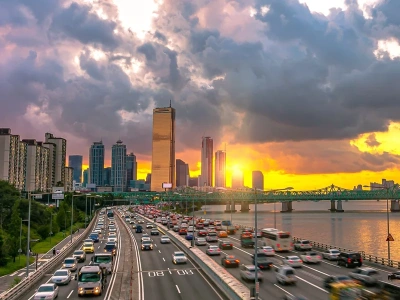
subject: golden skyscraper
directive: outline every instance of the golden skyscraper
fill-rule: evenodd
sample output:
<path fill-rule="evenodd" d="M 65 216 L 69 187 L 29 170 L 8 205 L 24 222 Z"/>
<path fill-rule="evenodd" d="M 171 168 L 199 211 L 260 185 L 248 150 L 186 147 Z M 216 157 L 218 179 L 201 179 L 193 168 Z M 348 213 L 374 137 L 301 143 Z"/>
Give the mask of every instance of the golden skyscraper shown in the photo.
<path fill-rule="evenodd" d="M 168 183 L 172 184 L 172 188 L 174 188 L 176 183 L 175 180 L 175 109 L 170 106 L 165 108 L 155 108 L 153 111 L 153 123 L 152 146 L 152 166 L 151 187 L 151 191 L 163 191 L 162 183 Z"/>

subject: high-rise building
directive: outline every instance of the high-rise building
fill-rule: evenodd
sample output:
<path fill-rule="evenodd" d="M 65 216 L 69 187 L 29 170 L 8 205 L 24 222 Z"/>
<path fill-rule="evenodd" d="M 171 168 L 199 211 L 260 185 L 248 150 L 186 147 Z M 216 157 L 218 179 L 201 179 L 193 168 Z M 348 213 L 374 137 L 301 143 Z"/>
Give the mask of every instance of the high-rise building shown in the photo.
<path fill-rule="evenodd" d="M 69 158 L 68 166 L 72 168 L 73 168 L 73 181 L 75 181 L 77 183 L 81 183 L 82 181 L 82 170 L 83 156 L 79 155 L 70 155 Z"/>
<path fill-rule="evenodd" d="M 147 184 L 151 185 L 152 177 L 151 173 L 149 173 L 146 175 L 145 184 Z"/>
<path fill-rule="evenodd" d="M 190 187 L 194 187 L 198 186 L 198 177 L 190 177 L 189 180 L 189 182 L 188 186 Z"/>
<path fill-rule="evenodd" d="M 180 159 L 177 159 L 176 162 L 176 186 L 179 187 L 185 186 L 189 186 L 189 166 L 185 162 Z"/>
<path fill-rule="evenodd" d="M 121 192 L 125 191 L 127 187 L 126 184 L 126 175 L 127 177 L 126 168 L 126 145 L 120 140 L 118 140 L 117 143 L 112 146 L 111 169 L 111 184 L 114 188 L 114 192 Z"/>
<path fill-rule="evenodd" d="M 255 189 L 264 190 L 264 177 L 262 172 L 257 170 L 258 171 L 252 171 L 252 188 Z"/>
<path fill-rule="evenodd" d="M 137 180 L 137 165 L 136 156 L 132 153 L 131 153 L 127 155 L 126 160 L 127 181 L 126 185 L 128 187 L 126 188 L 130 187 L 130 181 L 133 180 Z"/>
<path fill-rule="evenodd" d="M 219 150 L 215 152 L 215 187 L 226 187 L 226 152 L 221 150 Z"/>
<path fill-rule="evenodd" d="M 65 167 L 64 173 L 65 171 L 64 187 L 64 191 L 68 192 L 73 191 L 73 181 L 74 169 L 71 167 Z"/>
<path fill-rule="evenodd" d="M 56 152 L 54 166 L 54 181 L 56 185 L 60 183 L 62 184 L 65 182 L 65 178 L 66 156 L 67 141 L 63 138 L 54 137 L 54 135 L 50 133 L 46 133 L 45 136 L 45 143 L 51 143 L 55 144 L 55 150 Z M 51 153 L 50 156 L 51 158 Z"/>
<path fill-rule="evenodd" d="M 234 172 L 236 173 L 232 174 L 232 188 L 235 189 L 243 188 L 244 186 L 244 177 L 242 172 Z"/>
<path fill-rule="evenodd" d="M 18 190 L 24 190 L 26 181 L 26 173 L 27 153 L 27 144 L 24 142 L 20 141 L 19 144 L 19 148 L 18 177 L 18 183 L 15 185 Z M 48 183 L 49 187 L 51 187 L 50 183 L 49 185 Z"/>
<path fill-rule="evenodd" d="M 49 165 L 50 153 L 49 149 L 46 147 L 44 147 L 42 142 L 38 142 L 33 139 L 27 139 L 21 141 L 27 144 L 26 159 L 26 177 L 24 191 L 36 191 L 45 192 L 50 190 L 52 188 L 48 184 Z"/>
<path fill-rule="evenodd" d="M 89 170 L 90 172 L 89 168 L 88 168 L 84 170 L 83 173 L 83 181 L 82 186 L 85 187 L 87 186 L 85 185 L 87 185 L 89 181 L 88 182 L 89 176 Z"/>
<path fill-rule="evenodd" d="M 19 157 L 20 147 L 19 143 L 20 141 L 18 135 L 11 135 L 11 128 L 0 128 L 0 180 L 8 181 L 11 184 L 15 186 L 19 185 L 19 172 L 20 162 Z"/>
<path fill-rule="evenodd" d="M 201 178 L 199 184 L 199 186 L 213 186 L 213 139 L 210 137 L 204 137 L 202 138 L 201 159 Z"/>
<path fill-rule="evenodd" d="M 49 166 L 48 179 L 48 183 L 49 187 L 53 187 L 56 186 L 55 175 L 56 158 L 57 154 L 56 148 L 56 144 L 51 142 L 45 142 L 44 144 L 43 142 L 43 147 L 45 147 L 49 149 Z"/>
<path fill-rule="evenodd" d="M 101 140 L 100 142 L 95 142 L 91 145 L 89 153 L 89 184 L 94 184 L 97 186 L 102 186 L 103 184 L 103 178 L 104 160 L 105 152 L 103 144 Z"/>
<path fill-rule="evenodd" d="M 171 107 L 159 108 L 155 108 L 153 111 L 153 122 L 152 145 L 152 168 L 151 191 L 163 191 L 162 184 L 165 183 L 171 183 L 174 189 L 176 183 L 175 180 L 175 109 Z"/>
<path fill-rule="evenodd" d="M 111 184 L 111 167 L 106 167 L 105 169 L 104 167 L 103 174 L 103 186 L 110 186 Z"/>

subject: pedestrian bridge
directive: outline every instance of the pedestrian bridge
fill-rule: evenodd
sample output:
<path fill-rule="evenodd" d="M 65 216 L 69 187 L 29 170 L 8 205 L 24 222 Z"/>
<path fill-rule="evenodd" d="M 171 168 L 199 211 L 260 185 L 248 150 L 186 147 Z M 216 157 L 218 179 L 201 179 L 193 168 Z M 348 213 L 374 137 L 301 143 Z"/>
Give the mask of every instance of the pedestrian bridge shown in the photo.
<path fill-rule="evenodd" d="M 168 202 L 178 202 L 182 203 L 189 202 L 200 202 L 208 205 L 219 204 L 227 204 L 226 211 L 235 211 L 235 204 L 241 204 L 241 211 L 249 211 L 249 204 L 258 203 L 267 203 L 282 202 L 282 212 L 288 212 L 292 211 L 292 201 L 316 201 L 327 200 L 331 201 L 331 211 L 343 211 L 342 205 L 342 201 L 379 200 L 391 200 L 391 211 L 400 211 L 399 203 L 400 195 L 400 190 L 398 186 L 373 190 L 352 190 L 339 187 L 332 184 L 327 187 L 315 190 L 307 191 L 284 191 L 282 190 L 260 191 L 252 189 L 240 189 L 236 190 L 228 189 L 209 188 L 205 191 L 188 188 L 180 188 L 169 191 L 161 192 L 131 192 L 97 193 L 90 194 L 107 195 L 115 199 L 119 199 L 136 203 L 156 203 L 161 201 Z"/>

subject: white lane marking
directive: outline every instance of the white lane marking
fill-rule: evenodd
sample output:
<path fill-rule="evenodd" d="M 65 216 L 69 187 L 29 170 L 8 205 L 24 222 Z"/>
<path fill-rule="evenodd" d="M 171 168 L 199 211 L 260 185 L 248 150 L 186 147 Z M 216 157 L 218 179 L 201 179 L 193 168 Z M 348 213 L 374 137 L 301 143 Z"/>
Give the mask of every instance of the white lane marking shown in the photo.
<path fill-rule="evenodd" d="M 22 276 L 27 273 L 25 272 L 20 273 L 18 276 Z"/>
<path fill-rule="evenodd" d="M 180 290 L 177 284 L 176 287 L 179 294 L 182 292 Z"/>
<path fill-rule="evenodd" d="M 274 286 L 288 294 L 289 296 L 293 297 L 293 295 L 286 290 L 276 284 L 273 284 Z"/>
<path fill-rule="evenodd" d="M 342 268 L 336 264 L 330 263 L 331 262 L 322 261 L 323 263 L 333 266 L 337 268 Z"/>
<path fill-rule="evenodd" d="M 72 291 L 68 294 L 67 299 L 70 298 L 70 297 L 74 290 L 70 290 Z"/>
<path fill-rule="evenodd" d="M 165 258 L 162 258 L 164 262 L 165 262 Z"/>
<path fill-rule="evenodd" d="M 171 270 L 168 268 L 169 273 L 172 274 Z"/>
<path fill-rule="evenodd" d="M 15 276 L 18 272 L 19 271 L 15 271 L 15 272 L 9 275 L 9 276 L 13 277 L 11 276 Z"/>
<path fill-rule="evenodd" d="M 303 264 L 303 267 L 305 267 L 321 274 L 327 276 L 331 276 L 328 274 L 323 272 L 308 266 Z"/>
<path fill-rule="evenodd" d="M 157 247 L 157 244 L 154 244 L 155 247 Z"/>
<path fill-rule="evenodd" d="M 329 292 L 322 288 L 302 278 L 298 276 L 296 276 L 296 278 L 300 279 L 300 280 L 305 282 L 318 289 L 328 294 Z"/>
<path fill-rule="evenodd" d="M 162 251 L 158 250 L 160 254 L 162 253 L 160 252 Z"/>
<path fill-rule="evenodd" d="M 100 246 L 100 244 L 98 247 L 99 250 Z"/>

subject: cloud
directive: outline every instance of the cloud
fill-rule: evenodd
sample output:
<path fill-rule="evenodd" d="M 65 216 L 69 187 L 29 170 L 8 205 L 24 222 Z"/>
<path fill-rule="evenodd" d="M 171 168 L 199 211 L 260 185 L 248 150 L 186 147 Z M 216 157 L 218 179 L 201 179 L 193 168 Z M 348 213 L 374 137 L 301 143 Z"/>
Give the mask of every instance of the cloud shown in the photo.
<path fill-rule="evenodd" d="M 376 147 L 381 145 L 381 144 L 378 140 L 377 142 L 376 136 L 373 132 L 372 134 L 370 134 L 367 138 L 365 142 L 366 145 L 370 147 Z"/>

